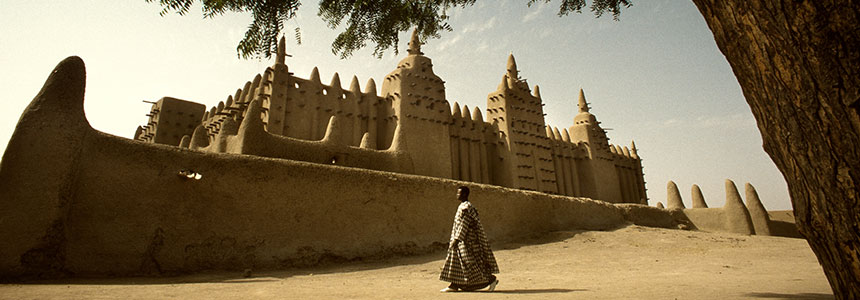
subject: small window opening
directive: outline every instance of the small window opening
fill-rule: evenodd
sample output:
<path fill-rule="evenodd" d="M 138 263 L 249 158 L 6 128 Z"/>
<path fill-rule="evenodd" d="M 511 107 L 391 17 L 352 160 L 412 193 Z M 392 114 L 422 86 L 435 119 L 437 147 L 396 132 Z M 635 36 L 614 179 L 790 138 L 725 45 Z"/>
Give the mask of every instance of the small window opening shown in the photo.
<path fill-rule="evenodd" d="M 178 176 L 179 176 L 184 179 L 191 179 L 198 180 L 202 179 L 202 174 L 196 172 L 192 170 L 187 169 L 183 169 L 178 172 Z"/>

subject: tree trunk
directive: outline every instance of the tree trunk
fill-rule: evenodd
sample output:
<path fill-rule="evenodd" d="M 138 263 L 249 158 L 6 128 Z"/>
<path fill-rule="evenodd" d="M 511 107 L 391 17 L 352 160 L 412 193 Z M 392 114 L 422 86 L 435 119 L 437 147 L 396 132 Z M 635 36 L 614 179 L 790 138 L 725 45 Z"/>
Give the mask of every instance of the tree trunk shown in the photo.
<path fill-rule="evenodd" d="M 860 3 L 855 1 L 817 0 L 763 0 L 757 1 L 735 0 L 694 0 L 713 33 L 718 46 L 732 67 L 755 117 L 764 142 L 763 148 L 771 157 L 787 182 L 799 230 L 805 237 L 821 263 L 837 299 L 860 299 L 860 187 L 860 84 Z"/>

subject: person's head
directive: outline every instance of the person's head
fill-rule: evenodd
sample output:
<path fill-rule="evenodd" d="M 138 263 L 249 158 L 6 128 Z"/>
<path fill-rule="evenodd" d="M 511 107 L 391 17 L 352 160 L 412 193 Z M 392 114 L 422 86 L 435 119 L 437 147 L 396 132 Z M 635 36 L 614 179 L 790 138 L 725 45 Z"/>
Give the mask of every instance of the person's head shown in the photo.
<path fill-rule="evenodd" d="M 460 186 L 458 189 L 457 195 L 457 199 L 461 201 L 467 201 L 470 191 L 468 187 L 464 186 Z"/>

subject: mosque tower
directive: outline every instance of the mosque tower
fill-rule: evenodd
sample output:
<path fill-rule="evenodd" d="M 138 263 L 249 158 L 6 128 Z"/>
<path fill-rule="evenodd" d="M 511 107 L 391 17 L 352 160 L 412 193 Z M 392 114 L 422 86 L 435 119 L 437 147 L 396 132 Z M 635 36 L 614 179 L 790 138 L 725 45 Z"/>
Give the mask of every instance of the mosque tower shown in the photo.
<path fill-rule="evenodd" d="M 574 125 L 569 128 L 570 136 L 572 142 L 586 142 L 593 150 L 597 150 L 601 152 L 609 153 L 609 141 L 605 131 L 600 126 L 595 116 L 589 112 L 590 109 L 586 100 L 583 89 L 580 89 L 579 96 L 579 112 L 574 118 Z"/>
<path fill-rule="evenodd" d="M 488 95 L 487 104 L 487 120 L 491 122 L 497 122 L 502 139 L 507 143 L 508 153 L 507 162 L 512 182 L 509 186 L 521 189 L 533 190 L 548 193 L 557 193 L 556 178 L 549 139 L 546 135 L 543 108 L 538 86 L 535 86 L 533 94 L 529 87 L 527 81 L 519 77 L 517 66 L 513 54 L 508 57 L 506 73 L 496 91 Z"/>
<path fill-rule="evenodd" d="M 450 138 L 448 124 L 451 120 L 449 103 L 445 100 L 444 81 L 433 72 L 431 59 L 423 55 L 417 30 L 412 33 L 407 56 L 398 63 L 397 68 L 386 76 L 381 88 L 381 95 L 390 101 L 394 110 L 396 128 L 390 150 L 409 152 L 415 174 L 446 178 L 450 178 L 452 173 L 451 165 L 443 163 L 451 160 Z"/>
<path fill-rule="evenodd" d="M 579 112 L 574 118 L 574 125 L 569 128 L 571 143 L 581 143 L 586 146 L 589 159 L 583 162 L 583 171 L 591 173 L 589 179 L 581 183 L 582 196 L 613 202 L 622 202 L 624 198 L 620 190 L 621 182 L 615 166 L 618 155 L 613 154 L 606 132 L 600 125 L 595 116 L 591 113 L 583 91 L 580 88 L 579 99 Z"/>

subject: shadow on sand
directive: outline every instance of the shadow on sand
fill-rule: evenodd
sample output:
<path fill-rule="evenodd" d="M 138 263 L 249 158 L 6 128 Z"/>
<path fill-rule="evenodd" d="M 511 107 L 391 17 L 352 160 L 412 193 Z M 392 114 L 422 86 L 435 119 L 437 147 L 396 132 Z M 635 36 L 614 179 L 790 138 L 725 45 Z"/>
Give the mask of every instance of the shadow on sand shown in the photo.
<path fill-rule="evenodd" d="M 502 290 L 496 290 L 492 292 L 486 291 L 481 291 L 484 293 L 490 293 L 511 294 L 538 294 L 561 293 L 568 293 L 572 292 L 589 291 L 586 289 L 560 289 L 554 288 L 556 289 L 524 289 Z"/>
<path fill-rule="evenodd" d="M 88 277 L 84 276 L 52 279 L 26 279 L 0 283 L 29 284 L 106 285 L 165 285 L 191 283 L 247 283 L 276 281 L 295 276 L 329 274 L 354 272 L 386 268 L 394 266 L 422 264 L 439 260 L 444 260 L 447 253 L 443 246 L 436 248 L 432 247 L 411 255 L 392 255 L 344 261 L 321 262 L 318 266 L 297 267 L 280 270 L 265 269 L 261 270 L 253 270 L 253 275 L 246 279 L 241 270 L 212 270 L 190 273 L 164 274 L 151 276 L 113 277 Z M 528 235 L 495 241 L 491 246 L 494 251 L 517 249 L 524 246 L 552 243 L 569 239 L 588 230 L 562 230 Z M 502 293 L 556 293 L 576 291 L 561 289 L 539 289 L 537 290 L 524 290 L 502 291 Z M 606 231 L 616 230 L 621 228 L 614 228 Z"/>
<path fill-rule="evenodd" d="M 781 293 L 748 293 L 744 295 L 748 297 L 759 298 L 764 298 L 787 299 L 834 299 L 834 296 L 832 294 L 812 293 L 785 294 Z"/>

